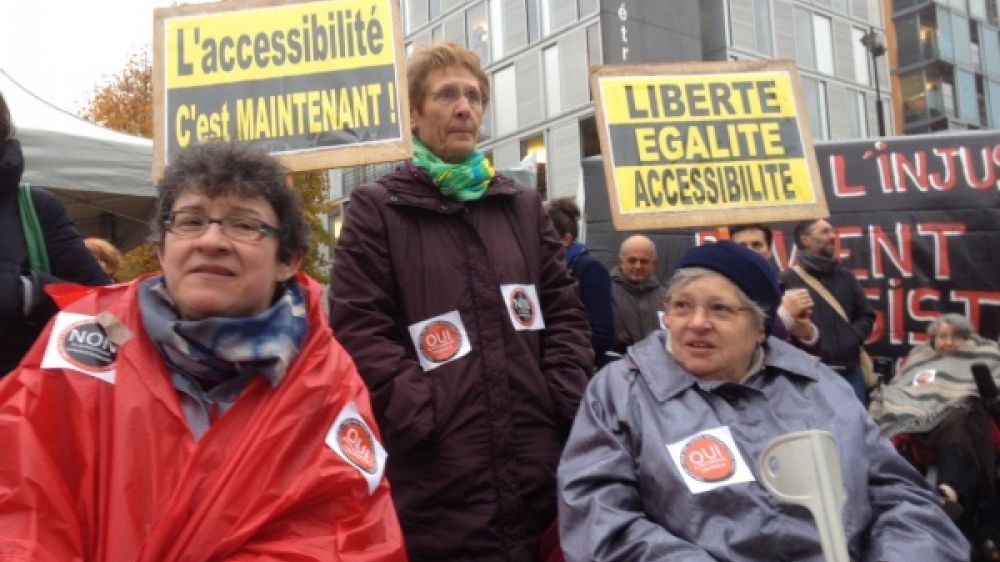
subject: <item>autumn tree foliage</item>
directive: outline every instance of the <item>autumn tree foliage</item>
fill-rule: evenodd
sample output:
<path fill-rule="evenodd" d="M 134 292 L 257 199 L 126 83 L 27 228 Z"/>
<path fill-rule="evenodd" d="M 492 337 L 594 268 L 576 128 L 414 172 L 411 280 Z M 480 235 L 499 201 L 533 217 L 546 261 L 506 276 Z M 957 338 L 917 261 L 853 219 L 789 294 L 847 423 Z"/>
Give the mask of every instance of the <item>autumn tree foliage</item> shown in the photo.
<path fill-rule="evenodd" d="M 131 56 L 124 69 L 109 81 L 95 88 L 94 93 L 83 112 L 83 117 L 108 128 L 135 135 L 151 138 L 153 129 L 153 100 L 151 59 L 144 51 Z M 324 218 L 332 207 L 327 200 L 328 188 L 327 175 L 321 171 L 294 173 L 292 179 L 293 188 L 299 192 L 302 202 L 304 217 L 311 231 L 311 243 L 301 269 L 321 283 L 328 284 L 329 272 L 328 248 L 333 244 L 333 236 L 326 228 Z M 126 253 L 116 279 L 126 281 L 159 269 L 154 247 L 148 243 Z"/>
<path fill-rule="evenodd" d="M 153 99 L 151 62 L 147 52 L 144 51 L 131 55 L 124 69 L 104 84 L 96 86 L 92 96 L 83 112 L 83 117 L 111 129 L 133 135 L 151 138 L 153 131 Z"/>

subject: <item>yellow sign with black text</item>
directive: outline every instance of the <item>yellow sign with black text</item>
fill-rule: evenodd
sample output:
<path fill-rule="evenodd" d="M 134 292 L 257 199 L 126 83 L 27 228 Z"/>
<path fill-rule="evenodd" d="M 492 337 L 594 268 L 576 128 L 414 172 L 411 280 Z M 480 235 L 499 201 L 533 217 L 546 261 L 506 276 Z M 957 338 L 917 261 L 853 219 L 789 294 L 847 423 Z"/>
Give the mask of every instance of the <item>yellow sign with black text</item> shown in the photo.
<path fill-rule="evenodd" d="M 410 153 L 407 101 L 399 93 L 405 82 L 398 11 L 393 0 L 338 0 L 300 1 L 251 0 L 161 8 L 156 11 L 154 73 L 156 85 L 156 134 L 154 146 L 157 170 L 168 161 L 171 154 L 184 147 L 215 141 L 251 143 L 277 155 L 293 170 L 316 169 L 406 158 Z"/>
<path fill-rule="evenodd" d="M 615 224 L 619 230 L 705 226 L 810 218 L 827 214 L 806 124 L 800 119 L 798 81 L 794 66 L 778 60 L 747 63 L 687 63 L 675 65 L 597 68 L 593 80 L 605 167 Z"/>

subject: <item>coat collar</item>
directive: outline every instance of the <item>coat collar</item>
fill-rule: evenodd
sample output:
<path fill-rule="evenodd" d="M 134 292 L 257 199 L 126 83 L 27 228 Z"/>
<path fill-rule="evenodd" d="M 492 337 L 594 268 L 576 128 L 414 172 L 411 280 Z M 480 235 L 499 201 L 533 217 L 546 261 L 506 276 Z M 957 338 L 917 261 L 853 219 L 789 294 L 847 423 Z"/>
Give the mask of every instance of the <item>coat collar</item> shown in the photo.
<path fill-rule="evenodd" d="M 389 194 L 388 204 L 417 207 L 445 214 L 457 213 L 468 206 L 474 205 L 480 201 L 465 203 L 443 196 L 425 173 L 410 162 L 406 162 L 401 167 L 379 180 Z M 495 196 L 508 197 L 513 196 L 523 189 L 507 177 L 498 173 L 490 183 L 481 201 Z"/>
<path fill-rule="evenodd" d="M 721 381 L 709 381 L 703 380 L 685 371 L 666 350 L 666 339 L 669 333 L 665 330 L 658 330 L 630 348 L 626 358 L 630 365 L 637 367 L 637 375 L 643 379 L 657 401 L 663 403 L 695 385 L 705 391 L 710 392 L 722 386 L 735 384 Z M 768 340 L 768 351 L 764 360 L 764 372 L 803 378 L 813 381 L 817 380 L 816 370 L 810 367 L 809 356 L 783 341 L 771 336 Z M 759 375 L 753 375 L 744 386 L 753 386 L 753 382 Z"/>

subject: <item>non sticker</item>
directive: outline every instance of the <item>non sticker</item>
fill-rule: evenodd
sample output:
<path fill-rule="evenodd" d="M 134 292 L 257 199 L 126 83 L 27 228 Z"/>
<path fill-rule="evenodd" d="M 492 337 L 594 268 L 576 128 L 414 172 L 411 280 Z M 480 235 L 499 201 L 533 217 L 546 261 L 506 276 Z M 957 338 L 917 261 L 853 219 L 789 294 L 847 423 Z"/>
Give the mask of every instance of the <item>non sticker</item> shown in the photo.
<path fill-rule="evenodd" d="M 93 316 L 64 312 L 60 312 L 56 317 L 41 365 L 44 369 L 71 369 L 99 378 L 108 382 L 114 382 L 115 366 L 117 347 L 108 337 L 104 329 Z"/>
<path fill-rule="evenodd" d="M 501 286 L 501 293 L 507 308 L 508 314 L 514 329 L 518 331 L 529 330 L 540 330 L 545 328 L 542 316 L 540 303 L 535 285 L 525 284 L 510 284 Z"/>
<path fill-rule="evenodd" d="M 415 323 L 408 327 L 409 332 L 421 366 L 425 372 L 432 370 L 444 364 L 458 359 L 469 353 L 471 349 L 469 339 L 460 315 L 457 310 Z"/>
<path fill-rule="evenodd" d="M 685 483 L 693 494 L 703 493 L 717 488 L 756 480 L 738 449 L 728 426 L 721 426 L 702 431 L 677 442 L 666 445 L 668 453 Z"/>
<path fill-rule="evenodd" d="M 342 410 L 327 434 L 325 442 L 329 447 L 359 472 L 366 482 L 369 494 L 373 493 L 383 476 L 387 454 L 362 416 L 354 402 L 349 402 Z"/>

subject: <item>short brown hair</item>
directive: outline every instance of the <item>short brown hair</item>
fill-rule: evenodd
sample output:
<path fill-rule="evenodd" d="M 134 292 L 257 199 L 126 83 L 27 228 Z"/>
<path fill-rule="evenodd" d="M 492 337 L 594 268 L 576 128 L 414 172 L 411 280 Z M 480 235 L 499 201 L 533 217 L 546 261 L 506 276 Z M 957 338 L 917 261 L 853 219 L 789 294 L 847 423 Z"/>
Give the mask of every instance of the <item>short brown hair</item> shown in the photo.
<path fill-rule="evenodd" d="M 1 92 L 0 95 L 0 143 L 4 142 L 15 137 L 16 131 L 7 105 Z"/>
<path fill-rule="evenodd" d="M 477 79 L 482 97 L 484 111 L 487 106 L 490 98 L 490 87 L 488 78 L 482 68 L 480 60 L 477 54 L 453 42 L 445 42 L 431 45 L 425 45 L 417 48 L 408 58 L 407 67 L 408 92 L 411 109 L 421 110 L 427 93 L 426 88 L 427 78 L 434 70 L 456 66 L 465 69 Z"/>

